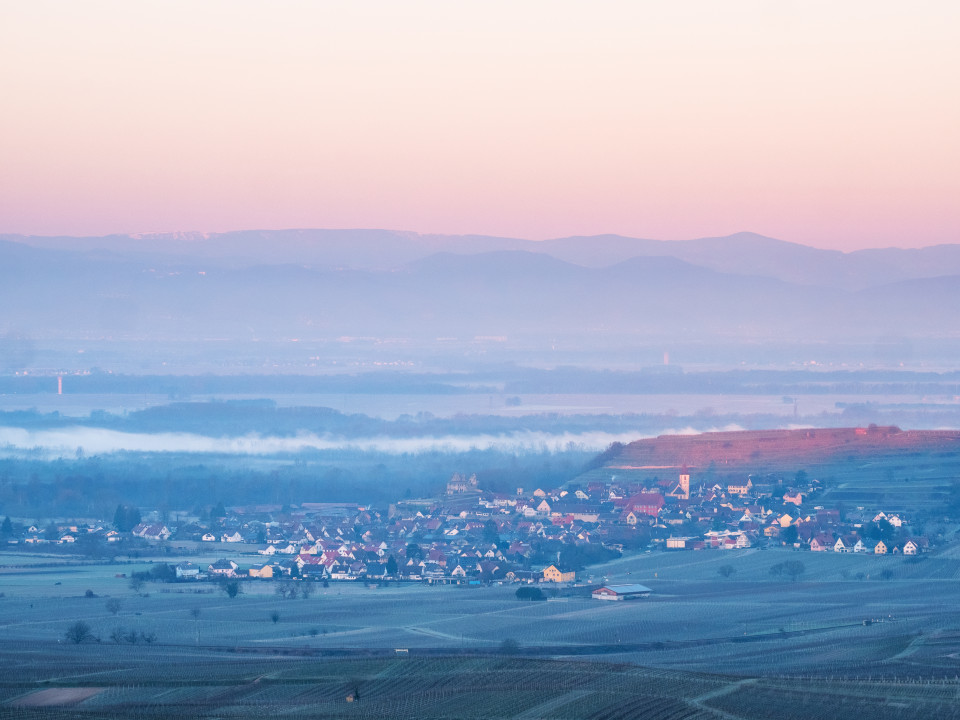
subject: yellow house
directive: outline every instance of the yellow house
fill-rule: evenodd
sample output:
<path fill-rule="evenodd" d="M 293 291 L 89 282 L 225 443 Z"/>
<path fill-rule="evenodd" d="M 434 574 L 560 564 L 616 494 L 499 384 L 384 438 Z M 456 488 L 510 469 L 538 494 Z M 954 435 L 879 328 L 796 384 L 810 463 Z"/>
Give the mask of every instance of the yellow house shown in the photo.
<path fill-rule="evenodd" d="M 785 528 L 793 524 L 794 520 L 790 515 L 785 513 L 784 515 L 780 517 L 778 521 L 781 528 Z"/>
<path fill-rule="evenodd" d="M 571 582 L 575 580 L 575 571 L 560 571 L 555 565 L 551 565 L 543 570 L 543 577 L 545 581 L 554 582 Z"/>
<path fill-rule="evenodd" d="M 258 568 L 255 566 L 250 568 L 248 572 L 250 577 L 272 579 L 274 576 L 273 566 L 266 564 Z"/>

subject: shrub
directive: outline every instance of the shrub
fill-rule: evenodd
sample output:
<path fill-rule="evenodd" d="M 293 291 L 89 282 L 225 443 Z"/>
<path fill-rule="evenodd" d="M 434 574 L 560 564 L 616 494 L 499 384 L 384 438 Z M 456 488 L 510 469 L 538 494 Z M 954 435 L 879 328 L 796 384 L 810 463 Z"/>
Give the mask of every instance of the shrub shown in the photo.
<path fill-rule="evenodd" d="M 540 600 L 545 600 L 546 598 L 543 592 L 540 588 L 529 586 L 525 586 L 518 589 L 515 594 L 518 599 L 523 600 L 529 600 L 533 601 Z"/>
<path fill-rule="evenodd" d="M 242 586 L 238 580 L 228 580 L 220 583 L 220 590 L 226 594 L 229 598 L 233 599 L 243 592 Z"/>
<path fill-rule="evenodd" d="M 147 633 L 139 632 L 134 629 L 129 629 L 121 627 L 117 627 L 111 632 L 110 637 L 111 641 L 117 644 L 127 643 L 128 644 L 136 644 L 140 642 L 151 644 L 157 640 L 156 634 L 152 632 Z"/>

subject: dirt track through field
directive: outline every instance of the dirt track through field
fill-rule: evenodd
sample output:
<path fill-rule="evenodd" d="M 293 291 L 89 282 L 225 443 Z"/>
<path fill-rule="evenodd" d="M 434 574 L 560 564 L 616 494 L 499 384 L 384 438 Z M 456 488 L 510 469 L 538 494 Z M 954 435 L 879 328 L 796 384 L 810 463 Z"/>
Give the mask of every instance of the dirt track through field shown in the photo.
<path fill-rule="evenodd" d="M 756 679 L 750 678 L 737 681 L 688 700 L 690 704 L 703 710 L 711 712 L 719 715 L 727 720 L 744 720 L 742 717 L 716 708 L 711 707 L 705 704 L 705 701 L 724 695 L 728 694 L 748 685 L 752 685 L 756 683 Z"/>
<path fill-rule="evenodd" d="M 574 690 L 553 698 L 531 708 L 516 716 L 516 720 L 535 720 L 540 718 L 549 717 L 550 712 L 581 698 L 591 695 L 591 692 L 586 690 Z"/>
<path fill-rule="evenodd" d="M 46 707 L 51 706 L 74 705 L 101 692 L 104 688 L 90 687 L 79 687 L 75 688 L 51 688 L 37 691 L 13 701 L 11 705 L 17 707 Z"/>

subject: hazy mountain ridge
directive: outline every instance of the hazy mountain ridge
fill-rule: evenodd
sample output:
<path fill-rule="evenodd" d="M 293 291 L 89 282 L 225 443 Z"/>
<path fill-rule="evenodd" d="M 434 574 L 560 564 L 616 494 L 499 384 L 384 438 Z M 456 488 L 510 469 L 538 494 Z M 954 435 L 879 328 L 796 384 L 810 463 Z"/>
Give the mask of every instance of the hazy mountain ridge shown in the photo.
<path fill-rule="evenodd" d="M 216 266 L 235 267 L 290 263 L 330 269 L 395 270 L 439 252 L 466 255 L 503 251 L 523 251 L 548 255 L 568 263 L 593 268 L 607 267 L 637 257 L 671 257 L 718 272 L 769 277 L 797 284 L 825 285 L 854 291 L 905 280 L 942 275 L 960 275 L 960 245 L 941 245 L 918 249 L 884 248 L 845 253 L 814 248 L 744 232 L 728 236 L 678 241 L 664 241 L 609 235 L 561 238 L 543 241 L 471 235 L 465 236 L 430 235 L 386 230 L 259 230 L 223 233 L 164 233 L 94 237 L 45 237 L 0 235 L 0 239 L 40 249 L 86 252 L 98 250 L 165 264 L 204 261 Z"/>
<path fill-rule="evenodd" d="M 670 256 L 636 256 L 604 268 L 584 267 L 544 253 L 510 249 L 475 254 L 433 253 L 388 270 L 349 269 L 287 261 L 285 252 L 266 263 L 246 264 L 203 257 L 192 261 L 177 253 L 164 256 L 105 249 L 64 250 L 0 241 L 0 299 L 8 312 L 8 327 L 30 327 L 38 335 L 261 339 L 336 337 L 342 335 L 407 336 L 431 339 L 438 336 L 602 337 L 607 334 L 645 337 L 759 340 L 774 338 L 811 340 L 956 335 L 960 325 L 952 310 L 960 305 L 960 277 L 900 281 L 855 292 L 841 288 L 793 283 L 769 276 L 722 272 Z M 370 237 L 377 247 L 389 239 L 375 231 Z M 752 236 L 735 241 L 763 245 L 766 241 Z"/>

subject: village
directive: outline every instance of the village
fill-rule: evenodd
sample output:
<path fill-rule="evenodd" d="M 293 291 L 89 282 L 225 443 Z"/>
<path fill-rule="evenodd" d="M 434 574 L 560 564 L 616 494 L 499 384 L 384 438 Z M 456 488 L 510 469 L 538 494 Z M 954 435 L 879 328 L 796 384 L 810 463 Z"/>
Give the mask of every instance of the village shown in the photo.
<path fill-rule="evenodd" d="M 799 470 L 787 486 L 782 479 L 745 477 L 735 482 L 694 482 L 684 468 L 672 479 L 645 483 L 618 481 L 617 476 L 551 489 L 517 490 L 512 496 L 484 491 L 476 475 L 454 474 L 438 497 L 402 500 L 380 509 L 355 504 L 307 502 L 294 506 L 215 507 L 205 517 L 183 512 L 164 522 L 157 513 L 119 506 L 112 522 L 54 522 L 44 528 L 4 520 L 2 534 L 6 546 L 52 546 L 99 555 L 127 555 L 151 548 L 171 557 L 171 581 L 299 578 L 305 580 L 489 584 L 507 582 L 568 584 L 589 580 L 589 566 L 634 551 L 736 551 L 750 548 L 791 547 L 799 551 L 915 555 L 929 549 L 929 538 L 913 535 L 904 514 L 881 508 L 832 508 L 819 505 L 820 482 Z M 194 562 L 197 555 L 221 554 L 219 561 L 205 564 Z"/>

